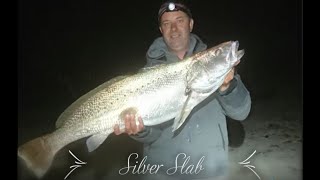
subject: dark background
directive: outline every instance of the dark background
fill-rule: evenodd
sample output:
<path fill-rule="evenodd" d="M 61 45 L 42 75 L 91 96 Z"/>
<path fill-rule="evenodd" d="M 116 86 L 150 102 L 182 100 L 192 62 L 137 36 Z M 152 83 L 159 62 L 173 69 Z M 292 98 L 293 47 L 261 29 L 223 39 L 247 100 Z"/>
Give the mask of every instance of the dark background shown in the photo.
<path fill-rule="evenodd" d="M 156 37 L 160 36 L 157 21 L 157 13 L 162 1 L 99 1 L 95 0 L 76 1 L 20 0 L 18 4 L 18 80 L 19 94 L 18 145 L 42 134 L 53 130 L 55 121 L 63 110 L 79 97 L 114 76 L 134 72 L 145 65 L 145 54 L 149 46 Z M 302 108 L 302 3 L 297 0 L 257 0 L 239 1 L 235 0 L 211 1 L 188 0 L 187 3 L 191 9 L 195 23 L 193 32 L 201 37 L 209 47 L 228 40 L 239 40 L 241 49 L 245 49 L 245 56 L 237 69 L 252 95 L 253 104 L 261 100 L 283 95 L 288 96 Z M 283 101 L 281 99 L 274 103 Z"/>

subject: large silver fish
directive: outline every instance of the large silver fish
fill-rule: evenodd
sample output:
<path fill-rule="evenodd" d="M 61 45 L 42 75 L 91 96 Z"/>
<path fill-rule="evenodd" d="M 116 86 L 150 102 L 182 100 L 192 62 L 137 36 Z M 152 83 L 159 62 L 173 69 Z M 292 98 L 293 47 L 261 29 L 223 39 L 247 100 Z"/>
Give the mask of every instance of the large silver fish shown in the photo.
<path fill-rule="evenodd" d="M 51 165 L 56 153 L 65 146 L 84 137 L 88 137 L 86 142 L 89 152 L 95 150 L 113 131 L 115 124 L 119 124 L 120 129 L 124 129 L 124 116 L 129 113 L 136 114 L 136 117 L 141 116 L 145 126 L 151 126 L 159 124 L 174 118 L 173 131 L 177 130 L 184 122 L 194 107 L 218 89 L 222 84 L 227 74 L 244 54 L 244 50 L 238 50 L 238 41 L 228 41 L 208 49 L 182 61 L 175 63 L 159 65 L 149 68 L 143 69 L 134 75 L 118 77 L 104 83 L 81 97 L 72 104 L 61 114 L 56 123 L 57 130 L 30 141 L 18 147 L 18 156 L 23 159 L 28 168 L 39 178 L 47 172 Z"/>

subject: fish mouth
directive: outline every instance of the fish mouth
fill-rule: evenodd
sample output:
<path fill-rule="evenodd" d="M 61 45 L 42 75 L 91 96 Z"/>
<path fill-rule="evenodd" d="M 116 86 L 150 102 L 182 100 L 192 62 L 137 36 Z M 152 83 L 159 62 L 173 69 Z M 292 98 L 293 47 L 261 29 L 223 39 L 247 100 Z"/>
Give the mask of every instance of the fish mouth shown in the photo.
<path fill-rule="evenodd" d="M 232 58 L 237 59 L 237 51 L 239 44 L 239 42 L 237 41 L 233 41 L 231 47 L 231 54 Z"/>
<path fill-rule="evenodd" d="M 241 59 L 245 52 L 244 49 L 240 50 L 239 49 L 239 41 L 235 41 L 233 45 L 234 51 L 232 51 L 234 55 L 238 62 L 240 59 Z"/>
<path fill-rule="evenodd" d="M 237 61 L 241 59 L 244 54 L 244 50 L 238 50 L 239 46 L 239 41 L 234 41 L 232 44 L 231 53 L 232 51 L 232 57 L 236 59 Z"/>
<path fill-rule="evenodd" d="M 233 50 L 236 51 L 238 50 L 239 46 L 239 41 L 234 41 L 233 44 Z"/>

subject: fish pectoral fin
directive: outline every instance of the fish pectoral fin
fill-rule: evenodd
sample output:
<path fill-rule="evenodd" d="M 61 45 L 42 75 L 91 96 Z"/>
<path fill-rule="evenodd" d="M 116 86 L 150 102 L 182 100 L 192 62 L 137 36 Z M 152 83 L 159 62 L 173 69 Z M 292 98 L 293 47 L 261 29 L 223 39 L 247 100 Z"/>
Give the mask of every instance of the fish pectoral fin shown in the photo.
<path fill-rule="evenodd" d="M 89 152 L 91 152 L 98 148 L 105 140 L 108 136 L 110 134 L 103 133 L 99 133 L 101 134 L 96 134 L 90 137 L 86 140 L 86 144 Z"/>
<path fill-rule="evenodd" d="M 185 121 L 191 112 L 193 107 L 192 104 L 191 102 L 190 104 L 190 100 L 193 94 L 192 90 L 191 92 L 190 90 L 188 93 L 188 96 L 182 107 L 182 108 L 179 114 L 175 117 L 173 126 L 173 130 L 172 130 L 173 132 L 177 130 Z"/>
<path fill-rule="evenodd" d="M 178 116 L 174 119 L 173 130 L 172 130 L 173 132 L 180 128 L 181 126 L 185 121 L 191 112 L 191 110 L 188 110 L 186 109 L 182 112 L 181 112 L 179 116 Z"/>

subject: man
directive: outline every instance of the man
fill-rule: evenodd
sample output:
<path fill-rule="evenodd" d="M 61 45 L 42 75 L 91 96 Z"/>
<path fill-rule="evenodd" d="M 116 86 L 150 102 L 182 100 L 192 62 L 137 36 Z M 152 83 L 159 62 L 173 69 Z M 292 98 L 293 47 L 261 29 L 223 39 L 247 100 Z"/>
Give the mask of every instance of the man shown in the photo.
<path fill-rule="evenodd" d="M 243 120 L 248 116 L 251 106 L 251 99 L 249 93 L 243 84 L 238 74 L 234 74 L 234 69 L 227 76 L 223 84 L 218 91 L 204 101 L 195 108 L 186 121 L 184 125 L 178 133 L 173 133 L 171 127 L 174 121 L 172 120 L 154 127 L 144 127 L 143 122 L 139 117 L 140 124 L 136 126 L 134 115 L 128 114 L 125 120 L 126 128 L 125 133 L 129 134 L 132 138 L 144 144 L 144 152 L 143 156 L 147 157 L 145 164 L 156 165 L 163 165 L 156 174 L 145 174 L 146 179 L 214 179 L 225 178 L 228 171 L 228 137 L 226 121 L 226 116 L 236 120 Z M 198 36 L 192 33 L 194 22 L 190 11 L 187 6 L 179 2 L 169 2 L 164 3 L 160 8 L 158 15 L 159 27 L 162 37 L 157 38 L 152 44 L 147 52 L 147 67 L 162 63 L 170 63 L 179 61 L 196 53 L 204 50 L 208 47 L 202 42 Z M 121 134 L 118 125 L 114 129 L 115 134 Z"/>

